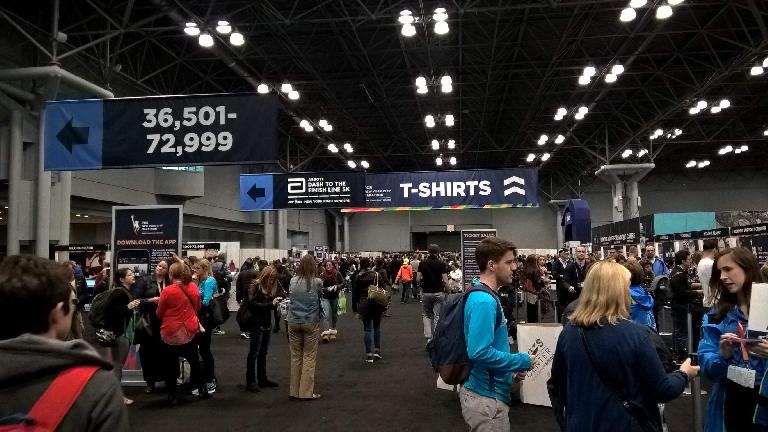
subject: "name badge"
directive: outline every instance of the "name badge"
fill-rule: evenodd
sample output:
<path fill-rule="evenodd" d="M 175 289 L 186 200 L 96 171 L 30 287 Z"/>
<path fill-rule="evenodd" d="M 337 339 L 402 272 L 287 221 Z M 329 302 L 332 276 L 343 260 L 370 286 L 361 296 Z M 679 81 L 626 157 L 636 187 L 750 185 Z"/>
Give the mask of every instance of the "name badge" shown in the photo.
<path fill-rule="evenodd" d="M 730 365 L 727 372 L 727 378 L 735 383 L 748 388 L 754 388 L 756 376 L 755 370 L 736 366 Z"/>

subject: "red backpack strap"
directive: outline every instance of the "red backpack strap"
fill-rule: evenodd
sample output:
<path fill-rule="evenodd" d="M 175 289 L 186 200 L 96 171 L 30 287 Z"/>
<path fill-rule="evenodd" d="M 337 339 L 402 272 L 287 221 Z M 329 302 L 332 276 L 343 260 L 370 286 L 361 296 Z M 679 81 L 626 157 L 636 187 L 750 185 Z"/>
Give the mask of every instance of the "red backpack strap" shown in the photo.
<path fill-rule="evenodd" d="M 28 417 L 34 420 L 36 427 L 40 429 L 54 431 L 69 411 L 71 407 L 77 399 L 90 379 L 99 368 L 95 366 L 72 367 L 61 372 L 49 386 L 28 413 Z"/>

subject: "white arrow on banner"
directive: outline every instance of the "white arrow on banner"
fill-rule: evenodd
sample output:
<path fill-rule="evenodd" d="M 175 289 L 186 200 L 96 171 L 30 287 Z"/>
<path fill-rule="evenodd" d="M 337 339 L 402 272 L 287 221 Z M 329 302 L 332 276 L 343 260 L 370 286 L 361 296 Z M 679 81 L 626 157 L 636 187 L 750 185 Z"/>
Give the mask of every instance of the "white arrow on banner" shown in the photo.
<path fill-rule="evenodd" d="M 517 176 L 513 176 L 508 178 L 504 179 L 503 183 L 505 187 L 513 183 L 525 186 L 525 182 L 523 178 Z M 515 186 L 513 186 L 504 190 L 504 197 L 514 193 L 525 196 L 525 189 Z"/>

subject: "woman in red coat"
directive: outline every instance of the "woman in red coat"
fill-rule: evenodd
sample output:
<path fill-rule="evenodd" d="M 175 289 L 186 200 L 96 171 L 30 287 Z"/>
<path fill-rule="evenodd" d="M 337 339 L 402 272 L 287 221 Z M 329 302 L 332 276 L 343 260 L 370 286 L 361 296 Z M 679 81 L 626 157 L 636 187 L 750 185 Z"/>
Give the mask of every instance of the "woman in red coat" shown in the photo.
<path fill-rule="evenodd" d="M 172 348 L 178 356 L 183 357 L 189 362 L 192 382 L 199 392 L 199 396 L 206 399 L 211 397 L 204 382 L 197 347 L 196 336 L 202 331 L 197 315 L 201 305 L 199 290 L 192 280 L 191 269 L 182 262 L 176 262 L 169 268 L 169 276 L 173 283 L 162 291 L 157 309 L 157 315 L 161 322 L 160 332 L 162 340 Z M 169 388 L 168 397 L 169 404 L 176 405 L 176 373 L 166 379 L 166 384 Z"/>

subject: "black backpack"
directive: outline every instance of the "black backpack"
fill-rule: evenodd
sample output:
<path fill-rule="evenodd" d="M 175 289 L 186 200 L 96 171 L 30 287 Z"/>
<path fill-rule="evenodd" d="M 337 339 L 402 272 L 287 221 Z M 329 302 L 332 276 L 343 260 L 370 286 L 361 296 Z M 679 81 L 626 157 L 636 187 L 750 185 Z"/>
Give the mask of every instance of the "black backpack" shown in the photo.
<path fill-rule="evenodd" d="M 496 315 L 494 331 L 502 324 L 503 311 L 497 294 L 487 286 L 481 284 L 472 287 L 465 292 L 450 295 L 442 307 L 439 320 L 436 326 L 434 334 L 427 347 L 430 354 L 430 359 L 432 366 L 446 384 L 453 385 L 463 384 L 468 378 L 471 370 L 471 363 L 468 356 L 464 330 L 464 307 L 470 294 L 478 291 L 490 294 L 496 300 Z"/>
<path fill-rule="evenodd" d="M 110 305 L 113 303 L 113 299 L 122 292 L 128 292 L 124 287 L 114 287 L 99 294 L 94 297 L 91 303 L 91 308 L 89 314 L 89 320 L 92 326 L 96 329 L 102 329 L 105 327 Z"/>
<path fill-rule="evenodd" d="M 227 273 L 228 269 L 226 263 L 219 261 L 213 263 L 213 276 L 217 283 L 218 288 L 220 292 L 228 292 L 230 287 L 231 277 Z"/>

